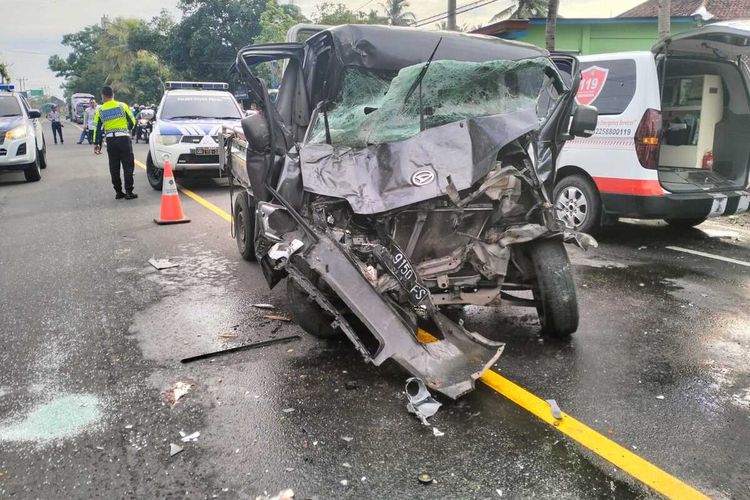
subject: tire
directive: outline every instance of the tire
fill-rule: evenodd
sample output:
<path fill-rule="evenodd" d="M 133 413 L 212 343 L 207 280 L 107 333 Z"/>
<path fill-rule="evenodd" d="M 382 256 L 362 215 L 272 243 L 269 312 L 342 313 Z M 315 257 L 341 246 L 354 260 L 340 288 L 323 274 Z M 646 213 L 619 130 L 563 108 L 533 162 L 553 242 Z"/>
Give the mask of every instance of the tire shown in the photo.
<path fill-rule="evenodd" d="M 40 169 L 46 169 L 47 167 L 46 152 L 46 143 L 43 139 L 43 147 L 41 151 L 38 151 L 38 155 L 40 163 Z"/>
<path fill-rule="evenodd" d="M 308 296 L 291 278 L 287 278 L 287 296 L 290 309 L 293 317 L 295 321 L 304 331 L 317 338 L 334 338 L 341 335 L 341 330 L 332 328 L 331 324 L 334 318 L 320 308 L 317 303 L 308 300 Z"/>
<path fill-rule="evenodd" d="M 235 237 L 239 252 L 244 260 L 249 261 L 256 261 L 254 245 L 255 231 L 255 206 L 254 202 L 247 193 L 241 192 L 236 196 L 234 206 L 234 225 Z"/>
<path fill-rule="evenodd" d="M 689 229 L 699 225 L 707 220 L 707 216 L 702 218 L 686 218 L 682 219 L 678 218 L 674 218 L 664 219 L 667 224 L 672 227 L 676 229 Z"/>
<path fill-rule="evenodd" d="M 24 175 L 27 182 L 36 182 L 41 179 L 40 162 L 38 155 L 34 162 L 28 165 L 24 170 Z"/>
<path fill-rule="evenodd" d="M 563 242 L 559 240 L 538 240 L 528 244 L 528 253 L 535 275 L 535 281 L 533 289 L 540 321 L 542 334 L 557 338 L 566 338 L 577 330 L 579 322 L 579 315 L 575 285 L 570 262 L 566 251 Z"/>
<path fill-rule="evenodd" d="M 147 179 L 150 185 L 154 190 L 161 191 L 163 184 L 163 170 L 156 167 L 153 162 L 150 152 L 149 152 L 147 157 L 146 168 Z"/>
<path fill-rule="evenodd" d="M 583 175 L 570 175 L 559 180 L 556 185 L 553 194 L 556 216 L 568 226 L 575 230 L 591 234 L 596 234 L 601 230 L 602 206 L 598 191 L 593 183 Z"/>

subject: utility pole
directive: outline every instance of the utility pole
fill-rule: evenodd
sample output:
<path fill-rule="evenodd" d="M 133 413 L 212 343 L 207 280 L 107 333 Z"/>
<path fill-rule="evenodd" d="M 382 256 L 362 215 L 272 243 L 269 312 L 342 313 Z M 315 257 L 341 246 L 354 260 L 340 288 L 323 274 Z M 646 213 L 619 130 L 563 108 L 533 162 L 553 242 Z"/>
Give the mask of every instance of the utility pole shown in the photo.
<path fill-rule="evenodd" d="M 447 29 L 452 31 L 456 31 L 456 0 L 448 0 L 447 19 Z"/>
<path fill-rule="evenodd" d="M 671 0 L 658 0 L 658 31 L 659 41 L 662 41 L 670 37 L 671 31 Z"/>

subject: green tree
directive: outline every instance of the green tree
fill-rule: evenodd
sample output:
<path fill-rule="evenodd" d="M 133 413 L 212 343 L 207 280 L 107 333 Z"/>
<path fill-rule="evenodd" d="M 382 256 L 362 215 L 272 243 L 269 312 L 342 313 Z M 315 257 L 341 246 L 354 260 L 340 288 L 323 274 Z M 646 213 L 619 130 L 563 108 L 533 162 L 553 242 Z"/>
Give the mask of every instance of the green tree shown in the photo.
<path fill-rule="evenodd" d="M 5 83 L 10 80 L 10 74 L 7 65 L 4 63 L 0 63 L 0 83 Z"/>
<path fill-rule="evenodd" d="M 387 19 L 379 15 L 377 11 L 372 9 L 367 12 L 359 11 L 355 12 L 349 9 L 345 4 L 329 2 L 324 2 L 316 5 L 313 16 L 313 20 L 318 24 L 328 25 L 332 26 L 346 24 L 387 24 Z"/>
<path fill-rule="evenodd" d="M 71 52 L 65 58 L 55 55 L 50 57 L 48 63 L 49 68 L 59 77 L 65 78 L 65 82 L 62 87 L 66 96 L 79 92 L 88 92 L 97 96 L 107 76 L 104 69 L 98 63 L 99 40 L 101 36 L 102 30 L 98 24 L 86 27 L 77 33 L 63 35 L 62 44 L 70 48 Z"/>
<path fill-rule="evenodd" d="M 128 42 L 131 32 L 142 30 L 145 23 L 141 20 L 136 19 L 116 18 L 112 20 L 106 19 L 103 23 L 103 28 L 99 39 L 97 55 L 97 62 L 106 74 L 105 80 L 106 84 L 111 85 L 120 98 L 131 98 L 134 90 L 126 77 L 129 66 L 135 61 L 137 52 L 130 50 Z"/>
<path fill-rule="evenodd" d="M 382 6 L 386 13 L 386 17 L 388 24 L 396 26 L 405 26 L 413 24 L 416 20 L 415 16 L 412 12 L 404 10 L 409 7 L 409 2 L 406 0 L 389 0 L 384 4 Z"/>
<path fill-rule="evenodd" d="M 490 21 L 491 22 L 507 19 L 523 19 L 533 17 L 542 17 L 547 15 L 548 4 L 546 0 L 518 0 L 505 9 L 497 13 Z"/>
<path fill-rule="evenodd" d="M 261 15 L 260 23 L 262 28 L 254 43 L 260 43 L 281 42 L 285 41 L 287 31 L 293 26 L 299 23 L 308 21 L 307 20 L 296 5 L 287 5 L 279 6 L 276 0 L 269 0 L 266 9 Z"/>
<path fill-rule="evenodd" d="M 164 82 L 168 79 L 169 75 L 167 68 L 161 64 L 156 56 L 146 51 L 139 51 L 136 55 L 135 59 L 130 63 L 123 77 L 128 83 L 130 90 L 129 94 L 130 102 L 146 104 L 158 103 L 163 93 L 164 86 Z"/>
<path fill-rule="evenodd" d="M 227 79 L 227 72 L 240 48 L 255 41 L 261 32 L 261 17 L 266 8 L 267 0 L 181 0 L 179 4 L 184 16 L 170 32 L 168 47 L 164 55 L 165 60 L 176 73 L 186 79 L 223 81 Z"/>

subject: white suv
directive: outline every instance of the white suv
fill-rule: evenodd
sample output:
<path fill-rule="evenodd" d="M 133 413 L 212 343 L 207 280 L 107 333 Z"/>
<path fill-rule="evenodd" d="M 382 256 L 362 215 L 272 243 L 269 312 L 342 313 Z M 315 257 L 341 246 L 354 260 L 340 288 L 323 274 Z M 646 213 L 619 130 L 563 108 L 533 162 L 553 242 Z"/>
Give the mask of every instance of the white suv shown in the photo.
<path fill-rule="evenodd" d="M 149 151 L 147 159 L 147 177 L 150 184 L 155 190 L 161 190 L 162 186 L 164 161 L 169 160 L 176 175 L 188 175 L 197 174 L 218 177 L 222 176 L 218 147 L 220 132 L 223 126 L 239 125 L 244 113 L 235 98 L 229 91 L 227 83 L 203 82 L 167 82 L 165 93 L 159 106 L 152 132 L 149 138 Z"/>
<path fill-rule="evenodd" d="M 41 120 L 41 112 L 31 108 L 23 95 L 14 92 L 14 86 L 9 84 L 1 84 L 0 89 L 0 171 L 23 171 L 27 181 L 32 182 L 38 181 L 42 178 L 40 170 L 46 168 L 46 149 Z"/>

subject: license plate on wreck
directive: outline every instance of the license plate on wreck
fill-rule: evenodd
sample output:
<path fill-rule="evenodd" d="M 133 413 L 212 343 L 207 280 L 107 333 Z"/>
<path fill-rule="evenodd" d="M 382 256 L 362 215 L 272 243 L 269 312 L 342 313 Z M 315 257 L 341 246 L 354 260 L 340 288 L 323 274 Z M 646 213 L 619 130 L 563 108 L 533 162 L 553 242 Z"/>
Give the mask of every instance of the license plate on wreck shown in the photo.
<path fill-rule="evenodd" d="M 408 292 L 410 302 L 414 305 L 419 305 L 427 296 L 429 292 L 427 289 L 416 282 L 416 274 L 412 267 L 404 255 L 399 252 L 395 252 L 392 260 L 395 275 Z"/>
<path fill-rule="evenodd" d="M 196 148 L 195 150 L 195 154 L 200 156 L 209 155 L 218 155 L 218 148 Z"/>

